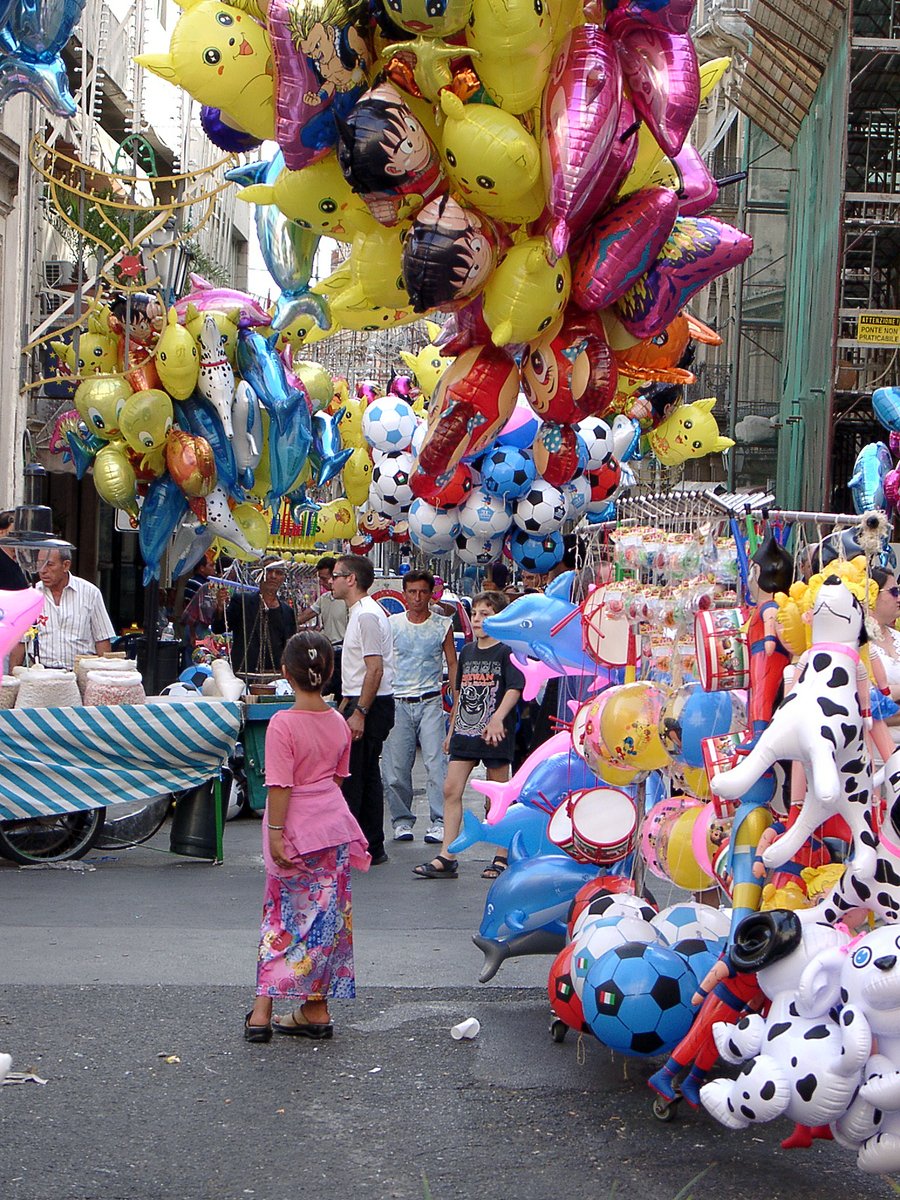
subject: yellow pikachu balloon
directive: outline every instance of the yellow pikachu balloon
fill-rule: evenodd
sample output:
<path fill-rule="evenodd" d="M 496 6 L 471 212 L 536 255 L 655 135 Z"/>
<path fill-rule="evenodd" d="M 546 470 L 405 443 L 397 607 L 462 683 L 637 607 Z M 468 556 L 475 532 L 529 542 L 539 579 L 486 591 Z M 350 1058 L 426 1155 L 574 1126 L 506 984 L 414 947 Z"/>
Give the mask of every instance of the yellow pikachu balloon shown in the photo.
<path fill-rule="evenodd" d="M 164 54 L 142 54 L 134 59 L 139 65 L 186 91 L 201 104 L 220 109 L 225 114 L 234 114 L 235 123 L 257 138 L 273 140 L 275 136 L 275 103 L 272 49 L 268 31 L 247 13 L 216 0 L 180 0 L 183 12 L 173 31 L 168 52 Z"/>
<path fill-rule="evenodd" d="M 232 543 L 228 543 L 227 553 L 243 561 L 255 561 L 265 552 L 268 542 L 271 524 L 262 511 L 247 501 L 237 504 L 231 511 L 232 517 L 252 548 L 251 553 Z"/>
<path fill-rule="evenodd" d="M 413 371 L 418 386 L 426 402 L 430 399 L 441 376 L 455 359 L 443 356 L 435 345 L 429 344 L 424 347 L 415 355 L 407 351 L 400 351 L 399 356 L 405 365 Z"/>
<path fill-rule="evenodd" d="M 373 466 L 367 447 L 358 446 L 344 466 L 342 476 L 346 496 L 352 505 L 359 506 L 365 503 L 368 498 Z"/>
<path fill-rule="evenodd" d="M 732 439 L 720 436 L 717 424 L 712 412 L 716 402 L 716 398 L 708 398 L 680 406 L 648 434 L 648 442 L 654 454 L 664 466 L 674 466 L 691 459 L 700 458 L 729 449 L 735 444 Z"/>
<path fill-rule="evenodd" d="M 338 539 L 347 539 L 353 535 L 356 529 L 356 519 L 353 506 L 347 498 L 339 498 L 323 505 L 317 515 L 317 535 L 320 540 L 327 541 Z"/>
<path fill-rule="evenodd" d="M 75 408 L 91 432 L 108 441 L 118 438 L 120 432 L 119 420 L 126 401 L 132 393 L 132 389 L 125 379 L 117 376 L 111 377 L 89 376 L 77 388 L 74 399 Z"/>
<path fill-rule="evenodd" d="M 342 444 L 343 448 L 365 448 L 366 442 L 362 430 L 362 420 L 366 405 L 362 399 L 349 396 L 349 391 L 341 401 L 345 411 L 339 423 Z"/>
<path fill-rule="evenodd" d="M 120 443 L 103 447 L 96 455 L 92 468 L 95 487 L 101 498 L 111 505 L 127 512 L 135 519 L 139 514 L 136 492 L 136 477 L 135 472 Z"/>
<path fill-rule="evenodd" d="M 525 219 L 536 219 L 543 207 L 540 152 L 536 141 L 512 114 L 488 104 L 464 104 L 453 92 L 445 91 L 441 93 L 441 106 L 446 119 L 441 132 L 441 150 L 454 191 L 464 202 L 477 208 L 486 215 L 509 221 L 520 221 L 523 213 L 537 206 L 534 215 Z"/>
<path fill-rule="evenodd" d="M 256 184 L 238 191 L 237 198 L 256 204 L 275 204 L 283 214 L 304 228 L 340 241 L 352 241 L 357 232 L 373 232 L 380 228 L 362 199 L 350 188 L 339 167 L 336 154 L 332 152 L 299 171 L 283 170 L 271 185 Z"/>
<path fill-rule="evenodd" d="M 197 343 L 188 329 L 178 323 L 176 309 L 170 308 L 168 316 L 168 322 L 158 342 L 156 352 L 156 365 L 160 380 L 168 393 L 176 400 L 187 400 L 195 390 L 199 377 L 200 363 Z"/>
<path fill-rule="evenodd" d="M 479 79 L 495 104 L 512 114 L 524 114 L 539 105 L 548 75 L 553 53 L 553 30 L 549 6 L 542 0 L 474 0 L 470 19 L 465 33 L 467 45 L 481 54 L 476 67 Z"/>
<path fill-rule="evenodd" d="M 585 23 L 583 12 L 583 0 L 549 0 L 553 27 L 554 46 L 557 48 L 571 30 Z"/>
<path fill-rule="evenodd" d="M 158 389 L 149 389 L 133 393 L 126 401 L 122 409 L 119 422 L 121 432 L 129 447 L 137 453 L 144 455 L 165 445 L 167 435 L 173 424 L 174 418 L 172 400 L 166 392 Z"/>
<path fill-rule="evenodd" d="M 564 254 L 554 266 L 547 257 L 548 247 L 544 238 L 529 238 L 512 247 L 491 276 L 483 294 L 483 316 L 492 332 L 492 340 L 497 347 L 518 342 L 528 342 L 550 326 L 563 311 L 568 301 L 571 284 L 571 272 L 568 256 Z"/>
<path fill-rule="evenodd" d="M 302 314 L 280 331 L 277 344 L 279 351 L 289 344 L 295 350 L 314 341 L 322 339 L 316 336 L 316 331 L 323 336 L 327 336 L 336 331 L 332 328 L 323 332 L 312 314 Z"/>
<path fill-rule="evenodd" d="M 230 364 L 234 366 L 235 362 L 238 328 L 239 310 L 235 309 L 229 312 L 209 311 L 200 312 L 193 304 L 189 304 L 186 309 L 185 320 L 185 327 L 195 342 L 198 342 L 203 329 L 204 318 L 208 315 L 212 317 L 223 340 L 223 347 Z"/>
<path fill-rule="evenodd" d="M 409 227 L 397 226 L 388 228 L 380 226 L 376 231 L 357 235 L 353 240 L 350 257 L 352 283 L 350 293 L 341 293 L 341 303 L 363 303 L 385 307 L 396 306 L 409 307 L 410 299 L 403 282 L 402 271 L 403 238 Z M 340 313 L 332 303 L 332 314 L 340 321 Z"/>

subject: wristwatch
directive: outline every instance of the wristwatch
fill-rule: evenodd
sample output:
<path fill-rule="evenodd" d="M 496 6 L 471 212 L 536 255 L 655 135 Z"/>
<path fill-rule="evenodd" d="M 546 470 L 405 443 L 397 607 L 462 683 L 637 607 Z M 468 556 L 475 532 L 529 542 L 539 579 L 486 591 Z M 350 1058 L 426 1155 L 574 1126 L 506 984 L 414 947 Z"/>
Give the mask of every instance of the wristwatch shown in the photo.
<path fill-rule="evenodd" d="M 365 716 L 369 711 L 369 707 L 358 704 L 357 703 L 355 711 L 360 713 Z"/>

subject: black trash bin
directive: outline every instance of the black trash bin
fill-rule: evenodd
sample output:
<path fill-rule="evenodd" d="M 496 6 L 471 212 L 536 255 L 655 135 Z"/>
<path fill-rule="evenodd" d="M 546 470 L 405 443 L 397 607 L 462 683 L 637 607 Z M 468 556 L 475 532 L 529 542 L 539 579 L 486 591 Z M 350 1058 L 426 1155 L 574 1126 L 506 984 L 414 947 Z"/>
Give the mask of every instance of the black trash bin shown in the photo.
<path fill-rule="evenodd" d="M 167 641 L 158 641 L 156 648 L 155 692 L 159 693 L 167 686 L 175 682 L 181 673 L 184 650 L 183 642 Z M 138 671 L 147 678 L 148 652 L 146 635 L 133 636 L 133 653 L 136 659 Z"/>
<path fill-rule="evenodd" d="M 214 808 L 216 779 L 211 779 L 199 787 L 177 795 L 170 833 L 170 852 L 179 855 L 213 860 L 217 858 L 216 818 Z M 220 789 L 220 801 L 223 809 L 221 817 L 224 824 L 224 789 Z"/>

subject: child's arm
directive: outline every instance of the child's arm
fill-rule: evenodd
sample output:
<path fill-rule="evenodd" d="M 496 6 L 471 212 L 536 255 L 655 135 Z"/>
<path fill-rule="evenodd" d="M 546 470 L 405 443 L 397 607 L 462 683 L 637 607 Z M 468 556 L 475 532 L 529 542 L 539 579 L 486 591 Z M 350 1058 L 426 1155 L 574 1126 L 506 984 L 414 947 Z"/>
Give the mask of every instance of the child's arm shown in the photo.
<path fill-rule="evenodd" d="M 270 853 L 276 864 L 284 868 L 289 868 L 292 864 L 286 853 L 284 842 L 284 832 L 287 810 L 291 792 L 288 787 L 269 787 L 266 814 Z"/>
<path fill-rule="evenodd" d="M 453 706 L 451 712 L 451 717 L 449 727 L 443 743 L 443 752 L 448 755 L 450 740 L 455 729 L 456 721 L 459 705 L 459 700 L 463 668 L 463 656 L 461 653 L 456 662 L 455 679 L 455 686 L 453 692 Z"/>
<path fill-rule="evenodd" d="M 484 740 L 490 745 L 498 745 L 504 740 L 506 733 L 504 722 L 505 717 L 514 709 L 522 694 L 519 689 L 508 689 L 504 694 L 497 708 L 491 717 L 482 735 Z"/>

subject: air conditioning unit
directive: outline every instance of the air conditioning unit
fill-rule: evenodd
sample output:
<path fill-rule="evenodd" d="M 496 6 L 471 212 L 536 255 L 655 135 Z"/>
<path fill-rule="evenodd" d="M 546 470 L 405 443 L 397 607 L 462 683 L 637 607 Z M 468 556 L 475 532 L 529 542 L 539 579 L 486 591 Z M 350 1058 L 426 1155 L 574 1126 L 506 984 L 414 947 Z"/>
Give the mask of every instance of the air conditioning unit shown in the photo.
<path fill-rule="evenodd" d="M 75 264 L 66 260 L 45 260 L 43 266 L 44 284 L 49 289 L 54 290 L 71 285 L 74 281 L 75 273 Z"/>

